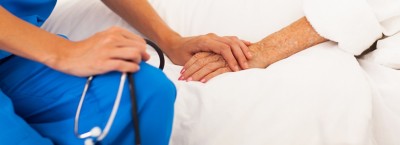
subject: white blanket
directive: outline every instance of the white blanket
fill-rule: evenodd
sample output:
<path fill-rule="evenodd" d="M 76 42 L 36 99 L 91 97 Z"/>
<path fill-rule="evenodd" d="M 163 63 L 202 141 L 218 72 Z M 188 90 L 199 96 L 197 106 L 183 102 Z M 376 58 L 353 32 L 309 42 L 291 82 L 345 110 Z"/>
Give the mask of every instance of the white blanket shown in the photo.
<path fill-rule="evenodd" d="M 181 67 L 174 65 L 168 60 L 164 71 L 177 86 L 178 92 L 175 108 L 175 119 L 171 141 L 171 145 L 370 145 L 374 144 L 389 145 L 399 145 L 400 140 L 395 138 L 399 130 L 399 118 L 400 110 L 388 107 L 393 105 L 372 100 L 382 99 L 377 86 L 372 83 L 375 78 L 368 76 L 353 56 L 343 51 L 334 42 L 327 42 L 301 52 L 289 58 L 276 63 L 265 69 L 254 69 L 233 73 L 226 73 L 204 84 L 196 82 L 185 82 L 177 81 Z M 212 32 L 222 35 L 236 35 L 243 39 L 255 42 L 289 24 L 302 16 L 302 0 L 172 0 L 149 0 L 168 24 L 179 33 L 186 36 L 202 34 Z M 109 10 L 99 0 L 59 0 L 55 10 L 43 28 L 54 33 L 64 34 L 72 40 L 81 40 L 98 31 L 103 30 L 113 25 L 119 25 L 132 31 L 137 32 Z M 158 64 L 157 55 L 153 50 L 148 49 L 152 56 L 150 63 Z M 384 102 L 393 100 L 400 104 L 398 93 L 391 93 L 393 98 L 385 98 Z M 379 102 L 380 110 L 373 107 Z"/>

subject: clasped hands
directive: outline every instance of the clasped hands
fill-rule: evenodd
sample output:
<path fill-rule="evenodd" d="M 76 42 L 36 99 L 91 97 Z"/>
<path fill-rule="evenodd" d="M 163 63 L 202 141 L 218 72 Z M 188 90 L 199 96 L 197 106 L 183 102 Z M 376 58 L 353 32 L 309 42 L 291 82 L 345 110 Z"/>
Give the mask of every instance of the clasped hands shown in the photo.
<path fill-rule="evenodd" d="M 166 43 L 160 44 L 161 47 L 174 64 L 180 65 L 184 65 L 181 75 L 180 80 L 195 81 L 205 82 L 218 75 L 228 72 L 238 71 L 250 68 L 262 68 L 267 66 L 266 62 L 261 54 L 266 53 L 258 53 L 263 50 L 258 43 L 254 44 L 238 38 L 234 36 L 229 36 L 221 37 L 211 33 L 209 34 L 192 37 L 178 37 L 174 40 L 170 40 Z M 100 32 L 89 38 L 82 41 L 69 43 L 59 43 L 63 47 L 71 49 L 56 49 L 55 55 L 48 55 L 52 57 L 44 58 L 43 62 L 54 69 L 79 76 L 87 76 L 95 74 L 102 74 L 110 71 L 135 72 L 140 69 L 139 62 L 148 60 L 151 57 L 146 52 L 144 40 L 140 37 L 121 28 L 113 27 L 105 31 Z"/>

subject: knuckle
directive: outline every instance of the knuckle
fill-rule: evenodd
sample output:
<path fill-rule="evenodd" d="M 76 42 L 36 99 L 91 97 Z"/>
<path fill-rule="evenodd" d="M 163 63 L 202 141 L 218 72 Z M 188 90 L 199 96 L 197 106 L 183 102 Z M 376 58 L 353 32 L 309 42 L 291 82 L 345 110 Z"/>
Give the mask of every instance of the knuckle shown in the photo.
<path fill-rule="evenodd" d="M 220 46 L 222 47 L 220 48 L 222 52 L 220 53 L 225 52 L 226 53 L 231 50 L 231 47 L 227 45 L 222 45 L 224 46 Z"/>
<path fill-rule="evenodd" d="M 197 53 L 192 57 L 195 59 L 200 59 L 202 55 L 202 53 Z"/>
<path fill-rule="evenodd" d="M 205 35 L 207 36 L 211 36 L 213 37 L 218 36 L 214 33 L 209 33 L 207 34 Z"/>
<path fill-rule="evenodd" d="M 209 39 L 209 35 L 208 34 L 206 35 L 202 35 L 197 38 L 201 41 L 204 41 Z"/>
<path fill-rule="evenodd" d="M 199 59 L 199 55 L 195 54 L 196 55 L 193 55 L 191 59 L 188 61 L 192 60 L 195 60 Z"/>
<path fill-rule="evenodd" d="M 216 61 L 221 62 L 225 62 L 226 60 L 221 56 L 219 54 Z"/>
<path fill-rule="evenodd" d="M 122 62 L 117 62 L 114 64 L 114 68 L 120 70 L 124 69 L 123 68 Z"/>
<path fill-rule="evenodd" d="M 140 43 L 140 45 L 139 43 L 136 47 L 139 51 L 143 52 L 146 51 L 147 45 L 145 44 Z"/>
<path fill-rule="evenodd" d="M 236 36 L 230 36 L 229 38 L 233 40 L 238 40 L 240 39 Z"/>
<path fill-rule="evenodd" d="M 199 63 L 195 63 L 192 65 L 193 68 L 197 68 L 201 67 Z"/>
<path fill-rule="evenodd" d="M 210 63 L 208 69 L 211 71 L 212 68 L 216 68 L 221 67 L 221 64 L 223 63 L 217 62 L 212 62 L 214 63 Z"/>
<path fill-rule="evenodd" d="M 200 38 L 200 42 L 198 44 L 199 47 L 204 47 L 208 46 L 210 40 L 208 38 L 204 37 L 200 37 L 199 40 Z"/>
<path fill-rule="evenodd" d="M 118 40 L 117 36 L 113 35 L 108 35 L 103 38 L 104 42 L 108 43 L 113 42 L 119 41 Z"/>
<path fill-rule="evenodd" d="M 111 26 L 109 29 L 110 32 L 118 32 L 122 29 L 120 27 L 116 26 Z"/>
<path fill-rule="evenodd" d="M 219 61 L 220 55 L 215 54 L 210 57 L 210 58 L 213 62 L 218 61 Z"/>
<path fill-rule="evenodd" d="M 203 66 L 207 63 L 209 58 L 202 58 L 198 60 L 198 62 L 197 60 L 195 64 L 200 65 L 198 66 Z"/>
<path fill-rule="evenodd" d="M 224 45 L 222 48 L 223 50 L 230 51 L 231 49 L 232 48 L 228 45 Z"/>
<path fill-rule="evenodd" d="M 229 46 L 232 46 L 234 43 L 235 42 L 230 39 L 223 39 L 225 40 L 225 44 Z"/>
<path fill-rule="evenodd" d="M 225 45 L 222 46 L 217 48 L 217 52 L 215 53 L 219 54 L 224 55 L 224 56 L 229 54 L 230 50 L 231 51 L 229 46 Z"/>
<path fill-rule="evenodd" d="M 94 68 L 102 66 L 105 64 L 106 64 L 107 60 L 97 58 L 93 63 L 92 67 Z"/>

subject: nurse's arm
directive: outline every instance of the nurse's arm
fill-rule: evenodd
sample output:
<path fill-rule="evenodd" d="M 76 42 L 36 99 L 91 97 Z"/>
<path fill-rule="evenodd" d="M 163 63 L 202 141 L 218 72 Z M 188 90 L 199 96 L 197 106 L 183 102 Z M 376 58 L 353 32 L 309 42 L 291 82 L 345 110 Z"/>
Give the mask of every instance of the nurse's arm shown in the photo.
<path fill-rule="evenodd" d="M 120 16 L 141 33 L 158 44 L 161 48 L 171 60 L 174 63 L 180 65 L 184 65 L 195 53 L 204 51 L 209 52 L 213 52 L 222 55 L 232 70 L 236 70 L 248 68 L 247 61 L 251 56 L 245 41 L 240 40 L 235 37 L 220 37 L 214 34 L 210 34 L 192 37 L 183 37 L 181 36 L 166 25 L 160 17 L 148 2 L 147 0 L 102 0 L 106 5 Z"/>
<path fill-rule="evenodd" d="M 30 24 L 16 17 L 2 7 L 0 5 L 0 49 L 7 51 L 16 55 L 42 63 L 54 69 L 70 74 L 78 76 L 86 76 L 105 73 L 110 71 L 133 72 L 137 71 L 139 68 L 138 64 L 140 61 L 149 59 L 149 55 L 145 51 L 145 41 L 140 37 L 120 28 L 111 28 L 103 32 L 98 33 L 88 39 L 78 42 L 73 42 L 45 31 Z"/>

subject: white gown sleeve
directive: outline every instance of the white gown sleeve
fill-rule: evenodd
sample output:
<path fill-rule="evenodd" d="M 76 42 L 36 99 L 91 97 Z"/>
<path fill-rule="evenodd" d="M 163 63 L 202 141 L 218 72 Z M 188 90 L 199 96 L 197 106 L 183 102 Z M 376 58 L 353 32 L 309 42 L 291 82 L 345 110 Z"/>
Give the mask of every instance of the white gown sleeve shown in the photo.
<path fill-rule="evenodd" d="M 321 36 L 338 43 L 339 47 L 352 54 L 359 55 L 373 44 L 377 40 L 381 38 L 383 33 L 387 36 L 393 35 L 399 31 L 400 29 L 399 21 L 394 19 L 400 15 L 400 0 L 304 0 L 304 13 L 310 23 Z"/>

